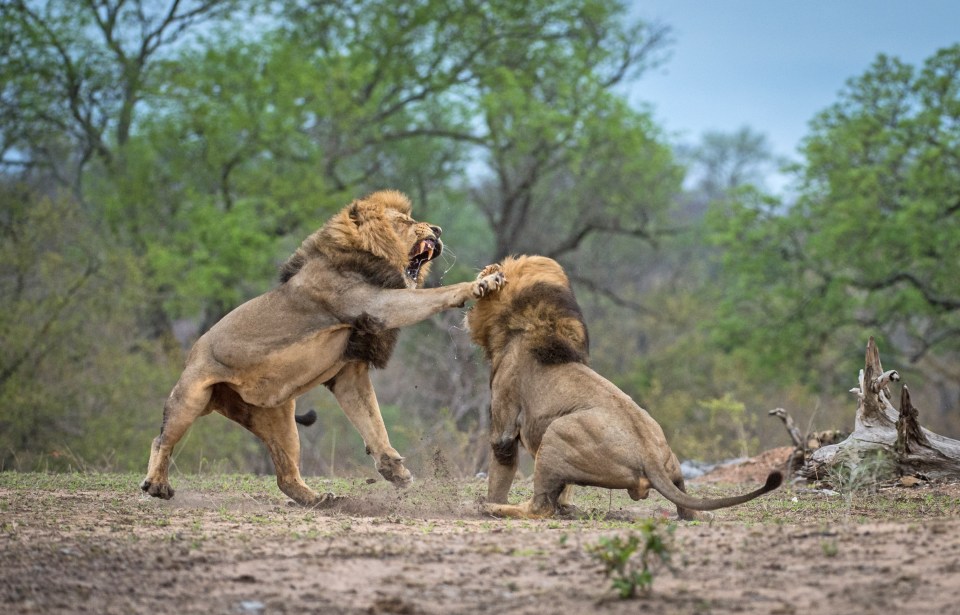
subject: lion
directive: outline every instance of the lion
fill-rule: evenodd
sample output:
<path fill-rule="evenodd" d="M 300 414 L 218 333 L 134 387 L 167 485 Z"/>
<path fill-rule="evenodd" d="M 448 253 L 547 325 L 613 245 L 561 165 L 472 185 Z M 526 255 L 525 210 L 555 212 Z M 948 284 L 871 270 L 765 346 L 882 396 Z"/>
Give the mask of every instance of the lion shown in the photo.
<path fill-rule="evenodd" d="M 401 487 L 412 480 L 400 454 L 391 446 L 369 375 L 370 369 L 386 366 L 397 340 L 398 329 L 499 290 L 506 282 L 498 271 L 474 281 L 422 290 L 431 263 L 443 250 L 440 227 L 411 219 L 411 201 L 398 191 L 381 191 L 350 203 L 309 236 L 281 268 L 280 285 L 232 310 L 197 340 L 190 352 L 184 369 L 165 404 L 160 435 L 153 440 L 147 474 L 140 487 L 149 495 L 165 499 L 174 497 L 167 475 L 172 450 L 197 417 L 216 411 L 240 424 L 264 441 L 274 462 L 279 490 L 299 504 L 319 507 L 335 496 L 315 492 L 303 482 L 299 471 L 300 447 L 296 423 L 310 424 L 310 417 L 295 416 L 295 399 L 317 385 L 326 385 L 361 436 L 381 476 Z"/>
<path fill-rule="evenodd" d="M 542 256 L 510 257 L 481 271 L 481 278 L 502 272 L 511 283 L 498 293 L 479 299 L 465 318 L 472 340 L 482 349 L 491 367 L 490 463 L 485 511 L 496 516 L 538 518 L 568 512 L 573 484 L 625 490 L 635 500 L 647 498 L 651 486 L 676 505 L 679 519 L 697 519 L 697 513 L 740 504 L 776 489 L 783 482 L 781 473 L 771 473 L 763 487 L 745 495 L 715 499 L 696 498 L 686 493 L 678 459 L 670 448 L 659 424 L 630 397 L 588 366 L 588 329 L 565 272 L 556 261 Z M 517 469 L 518 443 L 535 457 L 533 498 L 519 505 L 509 505 L 507 497 Z"/>

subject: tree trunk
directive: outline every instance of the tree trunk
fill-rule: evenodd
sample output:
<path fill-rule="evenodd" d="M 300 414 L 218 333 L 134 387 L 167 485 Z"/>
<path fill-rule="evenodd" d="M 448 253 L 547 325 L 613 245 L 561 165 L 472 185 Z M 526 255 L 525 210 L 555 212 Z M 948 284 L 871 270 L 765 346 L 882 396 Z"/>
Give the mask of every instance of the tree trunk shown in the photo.
<path fill-rule="evenodd" d="M 820 448 L 811 455 L 797 473 L 800 477 L 812 480 L 824 478 L 833 469 L 844 465 L 852 469 L 868 456 L 880 454 L 890 460 L 900 476 L 914 476 L 925 479 L 960 478 L 960 441 L 938 435 L 920 426 L 917 409 L 911 403 L 908 386 L 902 385 L 899 410 L 893 406 L 889 385 L 900 380 L 897 370 L 883 371 L 877 346 L 872 336 L 867 343 L 864 369 L 860 371 L 858 388 L 850 389 L 858 398 L 854 432 L 842 442 Z"/>

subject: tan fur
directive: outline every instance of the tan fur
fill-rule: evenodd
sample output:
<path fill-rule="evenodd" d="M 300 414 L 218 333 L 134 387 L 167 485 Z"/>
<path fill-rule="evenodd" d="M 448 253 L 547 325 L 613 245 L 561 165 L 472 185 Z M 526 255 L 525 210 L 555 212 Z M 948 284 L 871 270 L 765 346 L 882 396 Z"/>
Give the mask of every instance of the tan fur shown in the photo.
<path fill-rule="evenodd" d="M 482 348 L 491 364 L 491 455 L 486 511 L 497 516 L 546 517 L 563 510 L 569 503 L 572 484 L 626 490 L 633 499 L 645 499 L 652 487 L 676 505 L 680 519 L 696 518 L 696 511 L 712 510 L 745 502 L 777 488 L 783 479 L 779 473 L 772 473 L 763 487 L 749 494 L 719 499 L 700 499 L 686 494 L 678 461 L 657 422 L 622 391 L 587 366 L 587 331 L 568 280 L 560 265 L 549 258 L 523 255 L 483 269 L 481 276 L 502 272 L 511 282 L 502 291 L 479 300 L 465 318 L 472 338 Z M 534 498 L 514 507 L 506 502 L 516 470 L 519 443 L 535 457 Z"/>
<path fill-rule="evenodd" d="M 152 496 L 168 499 L 174 495 L 167 476 L 172 450 L 196 418 L 215 411 L 235 420 L 264 441 L 274 461 L 279 488 L 297 503 L 313 506 L 326 502 L 331 494 L 318 495 L 303 482 L 299 470 L 299 439 L 295 422 L 295 398 L 321 383 L 330 388 L 341 407 L 361 435 L 378 471 L 388 480 L 403 486 L 411 480 L 398 452 L 390 444 L 369 376 L 369 368 L 386 365 L 396 339 L 397 329 L 500 289 L 505 280 L 500 272 L 481 277 L 478 281 L 420 290 L 430 262 L 406 272 L 413 262 L 437 256 L 442 249 L 439 228 L 410 219 L 410 201 L 399 192 L 385 190 L 349 204 L 303 242 L 282 268 L 280 286 L 235 308 L 198 340 L 191 351 L 185 369 L 165 404 L 161 434 L 153 441 L 147 475 L 140 487 Z"/>

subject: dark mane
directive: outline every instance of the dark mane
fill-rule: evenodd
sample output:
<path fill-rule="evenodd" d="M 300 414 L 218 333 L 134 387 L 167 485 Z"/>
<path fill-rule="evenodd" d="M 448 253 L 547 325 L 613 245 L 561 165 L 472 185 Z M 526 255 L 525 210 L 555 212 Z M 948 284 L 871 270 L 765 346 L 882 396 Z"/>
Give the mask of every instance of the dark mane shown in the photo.
<path fill-rule="evenodd" d="M 300 271 L 307 261 L 308 259 L 304 253 L 298 250 L 290 256 L 284 264 L 280 267 L 279 274 L 279 280 L 281 284 L 286 283 Z"/>
<path fill-rule="evenodd" d="M 291 279 L 313 258 L 322 258 L 334 269 L 344 276 L 359 275 L 367 284 L 385 289 L 401 289 L 406 288 L 404 273 L 399 271 L 383 258 L 362 250 L 341 250 L 328 255 L 315 248 L 308 250 L 301 247 L 290 257 L 280 270 L 280 282 L 285 283 Z M 365 362 L 376 368 L 384 368 L 388 362 L 398 341 L 399 329 L 386 329 L 381 321 L 363 312 L 359 317 L 350 323 L 352 327 L 344 357 L 350 360 Z"/>
<path fill-rule="evenodd" d="M 341 250 L 331 255 L 325 255 L 321 253 L 309 254 L 305 251 L 298 249 L 284 264 L 280 270 L 280 282 L 285 283 L 294 277 L 306 264 L 310 259 L 320 257 L 325 258 L 332 267 L 342 274 L 357 273 L 368 283 L 381 288 L 394 289 L 406 288 L 406 284 L 403 273 L 399 271 L 383 258 L 362 250 Z"/>
<path fill-rule="evenodd" d="M 526 311 L 535 312 L 535 320 L 538 324 L 531 338 L 530 351 L 541 365 L 554 365 L 574 362 L 587 363 L 589 352 L 589 335 L 583 315 L 572 289 L 561 285 L 538 282 L 519 292 L 513 299 L 510 305 L 510 313 L 520 314 Z M 565 320 L 574 321 L 582 328 L 583 338 L 582 343 L 560 332 Z"/>
<path fill-rule="evenodd" d="M 362 250 L 342 250 L 327 256 L 328 262 L 339 272 L 343 274 L 355 273 L 360 275 L 366 282 L 374 286 L 387 289 L 402 289 L 407 287 L 404 273 L 398 270 L 386 259 Z"/>

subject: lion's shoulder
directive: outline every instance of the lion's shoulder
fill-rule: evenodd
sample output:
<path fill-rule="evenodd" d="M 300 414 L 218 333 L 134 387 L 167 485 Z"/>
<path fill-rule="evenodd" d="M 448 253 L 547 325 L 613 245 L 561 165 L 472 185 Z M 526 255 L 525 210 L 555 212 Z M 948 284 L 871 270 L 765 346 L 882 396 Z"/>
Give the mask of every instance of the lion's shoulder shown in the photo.
<path fill-rule="evenodd" d="M 377 368 L 382 368 L 388 363 L 398 339 L 399 330 L 386 328 L 382 321 L 362 311 L 356 316 L 349 317 L 335 306 L 341 301 L 337 296 L 349 288 L 358 284 L 368 285 L 381 290 L 406 288 L 404 276 L 383 259 L 359 250 L 344 250 L 331 255 L 322 254 L 310 259 L 300 267 L 306 268 L 305 275 L 314 280 L 322 279 L 323 283 L 307 283 L 312 288 L 309 292 L 312 301 L 340 314 L 341 323 L 350 324 L 351 330 L 343 359 L 368 363 Z M 287 286 L 294 293 L 298 293 L 297 287 Z"/>

